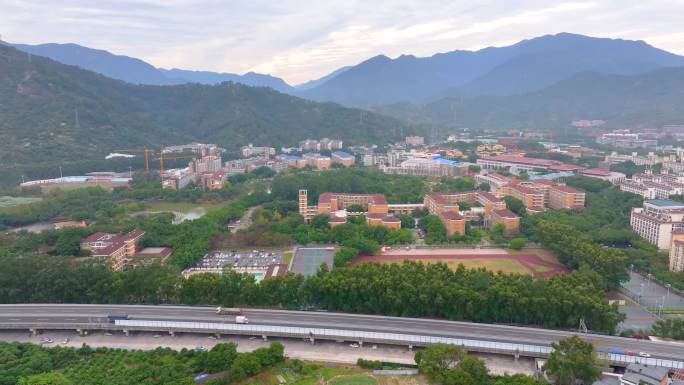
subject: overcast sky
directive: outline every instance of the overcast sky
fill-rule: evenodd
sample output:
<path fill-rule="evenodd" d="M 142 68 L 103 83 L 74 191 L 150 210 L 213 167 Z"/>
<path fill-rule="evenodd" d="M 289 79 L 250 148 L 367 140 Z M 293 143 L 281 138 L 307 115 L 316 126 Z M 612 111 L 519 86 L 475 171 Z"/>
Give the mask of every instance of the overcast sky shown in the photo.
<path fill-rule="evenodd" d="M 608 0 L 602 1 L 478 0 L 251 0 L 0 0 L 0 32 L 2 40 L 15 43 L 73 43 L 139 58 L 159 67 L 242 73 L 252 71 L 274 74 L 293 84 L 320 77 L 342 66 L 356 64 L 379 53 L 394 57 L 404 54 L 423 56 L 459 49 L 473 49 L 511 44 L 523 39 L 560 32 L 572 32 L 595 36 L 643 40 L 659 48 L 684 55 L 684 0 Z"/>

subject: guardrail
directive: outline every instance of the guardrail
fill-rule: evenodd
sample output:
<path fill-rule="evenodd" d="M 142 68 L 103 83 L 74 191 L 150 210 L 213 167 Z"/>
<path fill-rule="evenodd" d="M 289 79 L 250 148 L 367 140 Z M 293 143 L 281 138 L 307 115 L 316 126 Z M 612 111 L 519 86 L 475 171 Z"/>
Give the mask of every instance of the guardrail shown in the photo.
<path fill-rule="evenodd" d="M 548 357 L 553 349 L 549 346 L 489 341 L 465 338 L 457 338 L 397 333 L 387 333 L 340 329 L 261 325 L 222 323 L 144 320 L 116 320 L 114 324 L 108 323 L 64 323 L 44 324 L 40 323 L 0 324 L 0 329 L 24 330 L 28 329 L 47 330 L 103 330 L 175 332 L 225 334 L 293 338 L 304 338 L 330 340 L 357 341 L 361 343 L 373 343 L 412 346 L 425 346 L 440 343 L 458 345 L 469 351 L 514 355 L 542 358 Z M 609 353 L 598 353 L 598 357 L 611 364 L 624 365 L 638 363 L 675 369 L 684 369 L 684 361 L 640 357 Z"/>

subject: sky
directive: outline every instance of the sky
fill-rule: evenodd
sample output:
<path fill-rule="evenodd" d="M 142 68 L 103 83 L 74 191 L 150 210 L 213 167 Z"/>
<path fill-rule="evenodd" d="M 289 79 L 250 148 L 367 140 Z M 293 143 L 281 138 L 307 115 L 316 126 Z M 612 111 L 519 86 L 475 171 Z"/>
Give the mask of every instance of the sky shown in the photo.
<path fill-rule="evenodd" d="M 73 43 L 139 58 L 159 67 L 238 73 L 252 71 L 279 76 L 292 85 L 323 76 L 342 66 L 357 64 L 380 53 L 393 58 L 403 54 L 423 56 L 460 49 L 474 50 L 490 46 L 509 45 L 524 39 L 562 32 L 580 33 L 592 36 L 644 40 L 650 44 L 684 56 L 684 0 L 605 0 L 601 1 L 481 0 L 364 0 L 250 0 L 0 0 L 0 39 L 14 43 Z"/>

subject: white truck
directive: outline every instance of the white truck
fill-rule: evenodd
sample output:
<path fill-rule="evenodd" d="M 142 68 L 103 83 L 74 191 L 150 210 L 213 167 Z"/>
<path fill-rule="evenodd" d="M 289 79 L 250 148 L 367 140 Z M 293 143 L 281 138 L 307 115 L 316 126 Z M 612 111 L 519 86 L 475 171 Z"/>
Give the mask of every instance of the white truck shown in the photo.
<path fill-rule="evenodd" d="M 236 316 L 235 318 L 235 322 L 238 324 L 248 324 L 249 322 L 248 318 L 245 316 Z"/>

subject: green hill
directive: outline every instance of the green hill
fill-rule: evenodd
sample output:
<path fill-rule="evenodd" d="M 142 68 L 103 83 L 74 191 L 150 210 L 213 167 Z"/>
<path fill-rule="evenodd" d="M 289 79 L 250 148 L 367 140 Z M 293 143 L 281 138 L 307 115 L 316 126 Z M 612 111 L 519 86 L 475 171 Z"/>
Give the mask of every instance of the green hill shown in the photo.
<path fill-rule="evenodd" d="M 662 69 L 639 75 L 611 75 L 595 73 L 581 73 L 538 91 L 512 96 L 453 97 L 442 99 L 423 106 L 401 104 L 382 108 L 381 112 L 416 122 L 435 122 L 457 126 L 477 128 L 545 128 L 566 129 L 572 120 L 583 119 L 605 119 L 611 127 L 658 127 L 665 124 L 678 124 L 684 122 L 684 67 Z"/>
<path fill-rule="evenodd" d="M 133 85 L 37 56 L 32 56 L 0 44 L 0 166 L 71 160 L 100 159 L 112 150 L 150 146 L 154 148 L 191 141 L 215 142 L 231 151 L 250 142 L 260 145 L 292 145 L 306 137 L 328 137 L 342 139 L 349 143 L 380 142 L 398 138 L 408 132 L 408 126 L 393 118 L 329 103 L 317 103 L 286 95 L 267 88 L 259 88 L 230 83 L 213 86 L 193 84 L 170 86 Z"/>

